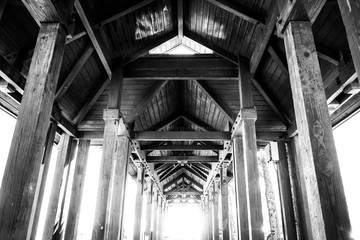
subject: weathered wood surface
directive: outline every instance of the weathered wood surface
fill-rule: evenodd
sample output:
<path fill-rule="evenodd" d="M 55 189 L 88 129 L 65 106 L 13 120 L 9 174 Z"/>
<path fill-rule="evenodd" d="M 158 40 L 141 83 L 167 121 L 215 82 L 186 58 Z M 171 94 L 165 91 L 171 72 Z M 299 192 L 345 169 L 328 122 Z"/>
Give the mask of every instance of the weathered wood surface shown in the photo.
<path fill-rule="evenodd" d="M 152 181 L 148 178 L 147 180 L 146 178 L 147 183 L 146 198 L 146 208 L 145 206 L 146 212 L 146 217 L 144 233 L 143 239 L 147 239 L 145 238 L 151 239 L 151 232 L 152 214 L 152 210 L 153 192 L 154 189 Z"/>
<path fill-rule="evenodd" d="M 140 166 L 136 169 L 138 169 L 137 174 L 137 184 L 136 188 L 137 188 L 135 200 L 135 208 L 134 227 L 133 240 L 141 240 L 142 235 L 141 228 L 141 224 L 142 220 L 140 220 L 144 217 L 143 210 L 142 212 L 143 208 L 144 189 L 143 184 L 145 184 L 144 178 L 145 174 L 144 167 Z"/>
<path fill-rule="evenodd" d="M 218 156 L 146 156 L 148 157 L 146 159 L 148 163 L 175 163 L 179 162 L 194 163 L 199 163 L 203 162 L 208 163 L 214 163 L 218 162 Z"/>
<path fill-rule="evenodd" d="M 220 238 L 220 221 L 219 217 L 220 209 L 220 205 L 219 196 L 220 198 L 219 189 L 219 183 L 216 179 L 213 184 L 214 184 L 213 201 L 213 213 L 212 211 L 213 219 L 213 240 L 219 240 Z"/>
<path fill-rule="evenodd" d="M 80 208 L 82 200 L 82 196 L 84 189 L 85 177 L 88 159 L 88 156 L 90 144 L 90 140 L 79 140 L 76 161 L 75 166 L 75 170 L 72 183 L 70 203 L 66 223 L 65 233 L 64 237 L 65 239 L 74 240 L 77 238 L 78 229 L 80 216 Z"/>
<path fill-rule="evenodd" d="M 221 201 L 222 225 L 222 239 L 225 240 L 230 240 L 230 225 L 229 198 L 229 192 L 227 178 L 227 168 L 226 164 L 223 164 L 221 169 L 220 170 L 220 182 Z"/>
<path fill-rule="evenodd" d="M 301 172 L 306 173 L 306 178 L 302 175 L 303 180 L 305 200 L 308 202 L 304 206 L 308 214 L 309 229 L 307 232 L 309 239 L 349 239 L 349 235 L 351 230 L 346 201 L 342 183 L 329 114 L 317 56 L 310 22 L 290 22 L 285 34 L 285 43 L 291 82 L 291 86 L 294 99 L 295 112 L 300 141 Z"/>
<path fill-rule="evenodd" d="M 28 79 L 24 92 L 23 103 L 20 107 L 18 118 L 4 174 L 0 195 L 0 235 L 5 239 L 25 239 L 30 218 L 30 213 L 33 202 L 41 161 L 43 156 L 46 138 L 46 134 L 50 119 L 51 111 L 65 44 L 65 34 L 60 24 L 42 24 L 40 30 L 29 72 Z"/>
<path fill-rule="evenodd" d="M 141 132 L 134 132 L 132 138 L 133 140 L 140 141 L 215 141 L 230 140 L 230 136 L 231 137 L 229 132 L 202 132 L 180 131 L 167 132 L 159 131 L 161 132 L 155 131 L 145 131 Z"/>

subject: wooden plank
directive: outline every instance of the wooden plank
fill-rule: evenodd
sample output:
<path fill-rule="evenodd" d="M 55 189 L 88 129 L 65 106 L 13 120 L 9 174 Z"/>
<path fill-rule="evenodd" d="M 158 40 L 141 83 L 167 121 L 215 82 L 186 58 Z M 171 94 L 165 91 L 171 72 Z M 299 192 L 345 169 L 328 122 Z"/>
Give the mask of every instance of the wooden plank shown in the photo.
<path fill-rule="evenodd" d="M 175 184 L 180 180 L 184 178 L 184 174 L 182 174 L 178 176 L 167 183 L 163 185 L 163 189 L 165 190 L 171 186 L 171 185 Z"/>
<path fill-rule="evenodd" d="M 177 0 L 177 12 L 178 28 L 178 37 L 181 41 L 183 37 L 184 36 L 183 29 L 184 22 L 183 17 L 183 0 Z"/>
<path fill-rule="evenodd" d="M 166 132 L 160 131 L 162 132 L 154 131 L 145 131 L 139 132 L 135 131 L 134 133 L 133 131 L 132 139 L 138 141 L 217 141 L 230 140 L 231 134 L 228 132 L 200 132 L 182 131 Z"/>
<path fill-rule="evenodd" d="M 191 167 L 186 164 L 184 167 L 185 171 L 186 170 L 195 176 L 199 178 L 205 182 L 206 181 L 206 177 L 200 174 Z"/>
<path fill-rule="evenodd" d="M 232 3 L 231 1 L 223 0 L 207 0 L 207 2 L 208 2 L 238 17 L 252 23 L 256 25 L 258 24 L 262 27 L 263 27 L 264 19 L 258 14 L 251 11 L 243 6 L 239 6 L 239 4 Z"/>
<path fill-rule="evenodd" d="M 198 119 L 194 117 L 189 114 L 184 114 L 182 117 L 183 119 L 187 121 L 191 124 L 195 125 L 198 128 L 203 131 L 212 131 L 214 130 L 213 127 L 210 126 L 204 123 Z"/>
<path fill-rule="evenodd" d="M 196 181 L 192 178 L 186 174 L 183 175 L 186 180 L 187 180 L 192 184 L 200 189 L 203 189 L 203 185 L 200 183 Z"/>
<path fill-rule="evenodd" d="M 273 59 L 277 64 L 287 79 L 289 79 L 289 74 L 287 66 L 280 57 L 279 55 L 271 45 L 272 44 L 268 45 L 267 50 Z"/>
<path fill-rule="evenodd" d="M 86 50 L 84 51 L 82 55 L 78 60 L 74 66 L 71 71 L 62 84 L 58 89 L 55 96 L 55 101 L 59 101 L 65 94 L 68 89 L 73 82 L 80 71 L 87 61 L 88 59 L 91 55 L 94 49 L 92 46 L 88 46 Z"/>
<path fill-rule="evenodd" d="M 144 7 L 149 4 L 153 2 L 155 0 L 144 0 L 140 2 L 139 2 L 124 10 L 119 11 L 118 13 L 108 18 L 103 20 L 98 24 L 97 23 L 96 27 L 100 27 L 104 25 L 108 24 L 118 19 L 139 9 Z"/>
<path fill-rule="evenodd" d="M 348 41 L 351 53 L 354 63 L 356 69 L 357 75 L 360 75 L 360 49 L 359 51 L 360 41 L 359 37 L 360 31 L 360 26 L 359 19 L 360 9 L 359 2 L 355 0 L 349 0 L 345 2 L 343 1 L 337 1 L 338 3 L 344 25 L 346 30 L 347 36 Z"/>
<path fill-rule="evenodd" d="M 78 12 L 79 16 L 94 47 L 95 51 L 96 51 L 105 70 L 105 71 L 110 79 L 112 74 L 111 67 L 111 61 L 107 60 L 96 36 L 91 26 L 88 18 L 82 6 L 79 1 L 80 0 L 75 0 L 74 4 L 77 12 Z"/>
<path fill-rule="evenodd" d="M 5 58 L 1 56 L 0 57 L 0 77 L 10 84 L 10 85 L 16 89 L 16 91 L 22 94 L 24 93 L 25 83 L 26 83 L 26 79 L 16 68 L 9 64 Z"/>
<path fill-rule="evenodd" d="M 185 195 L 202 195 L 202 192 L 194 191 L 171 191 L 167 192 L 164 192 L 164 195 L 167 196 Z"/>
<path fill-rule="evenodd" d="M 302 183 L 304 191 L 305 199 L 308 203 L 305 209 L 306 220 L 309 227 L 306 234 L 309 239 L 342 239 L 350 238 L 349 234 L 351 230 L 343 186 L 342 184 L 338 160 L 336 154 L 335 146 L 325 93 L 323 88 L 320 69 L 310 22 L 290 22 L 285 34 L 285 47 L 288 58 L 288 64 L 289 68 L 292 92 L 295 100 L 295 113 L 300 141 L 301 171 L 306 172 L 306 177 L 302 175 L 303 180 Z"/>
<path fill-rule="evenodd" d="M 44 151 L 47 130 L 49 125 L 53 101 L 61 65 L 65 43 L 65 33 L 60 24 L 42 24 L 39 32 L 35 49 L 28 76 L 28 81 L 24 91 L 23 102 L 20 106 L 19 113 L 7 162 L 4 173 L 2 185 L 0 192 L 0 236 L 5 239 L 26 239 L 28 229 L 30 222 L 30 215 L 35 195 L 35 191 L 38 178 L 41 161 Z"/>
<path fill-rule="evenodd" d="M 352 95 L 347 101 L 339 106 L 331 115 L 331 119 L 332 125 L 334 128 L 338 126 L 345 121 L 358 112 L 360 108 L 360 92 L 356 94 Z"/>
<path fill-rule="evenodd" d="M 90 144 L 90 140 L 79 140 L 76 161 L 75 166 L 75 170 L 72 182 L 71 195 L 68 215 L 67 216 L 65 232 L 65 239 L 76 239 L 77 234 L 78 230 L 80 215 L 80 209 L 84 187 L 86 170 L 87 166 L 88 156 Z"/>
<path fill-rule="evenodd" d="M 140 146 L 140 150 L 151 151 L 155 150 L 166 151 L 199 151 L 204 150 L 202 151 L 211 150 L 223 150 L 223 145 L 216 145 L 212 144 L 206 145 L 164 145 L 152 144 L 150 145 L 142 145 Z"/>
<path fill-rule="evenodd" d="M 146 160 L 147 160 L 148 163 L 177 163 L 181 162 L 186 163 L 200 163 L 204 162 L 209 163 L 214 162 L 218 162 L 218 157 L 216 156 L 147 156 Z"/>
<path fill-rule="evenodd" d="M 255 74 L 259 64 L 266 49 L 271 36 L 273 32 L 274 28 L 276 24 L 278 14 L 278 10 L 274 0 L 273 0 L 270 7 L 266 21 L 266 23 L 264 29 L 263 29 L 261 34 L 260 34 L 250 60 L 250 70 L 251 74 Z"/>
<path fill-rule="evenodd" d="M 151 88 L 147 93 L 147 94 L 131 113 L 129 115 L 126 119 L 126 122 L 129 123 L 133 122 L 137 116 L 143 112 L 146 107 L 150 104 L 152 100 L 163 88 L 168 82 L 168 81 L 164 80 L 166 81 L 157 81 Z"/>

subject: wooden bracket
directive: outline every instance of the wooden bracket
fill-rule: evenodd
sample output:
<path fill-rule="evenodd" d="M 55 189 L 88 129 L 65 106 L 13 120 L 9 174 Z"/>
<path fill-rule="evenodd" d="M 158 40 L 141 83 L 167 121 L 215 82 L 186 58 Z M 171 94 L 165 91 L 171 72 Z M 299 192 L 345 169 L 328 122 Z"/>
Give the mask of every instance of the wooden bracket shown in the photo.
<path fill-rule="evenodd" d="M 104 109 L 103 115 L 103 119 L 106 120 L 110 120 L 114 119 L 119 120 L 120 118 L 120 113 L 119 109 Z"/>
<path fill-rule="evenodd" d="M 232 128 L 232 137 L 239 135 L 241 135 L 241 125 L 243 120 L 256 120 L 257 118 L 257 112 L 255 108 L 243 108 L 241 109 L 240 109 L 239 113 Z"/>

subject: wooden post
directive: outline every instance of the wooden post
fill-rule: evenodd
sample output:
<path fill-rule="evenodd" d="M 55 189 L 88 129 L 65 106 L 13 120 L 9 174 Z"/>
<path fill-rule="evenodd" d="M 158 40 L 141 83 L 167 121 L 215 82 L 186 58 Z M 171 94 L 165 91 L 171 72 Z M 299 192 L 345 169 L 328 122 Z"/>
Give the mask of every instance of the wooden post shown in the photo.
<path fill-rule="evenodd" d="M 44 199 L 44 195 L 47 178 L 50 165 L 50 160 L 54 143 L 55 134 L 56 134 L 57 125 L 55 122 L 51 122 L 50 125 L 48 132 L 45 151 L 42 163 L 42 167 L 40 171 L 39 178 L 40 184 L 37 191 L 38 191 L 36 198 L 38 200 L 33 202 L 36 204 L 34 211 L 33 218 L 32 216 L 33 221 L 31 227 L 31 232 L 27 234 L 30 236 L 30 240 L 35 240 L 37 232 L 40 216 L 42 204 Z M 29 229 L 30 231 L 30 226 Z"/>
<path fill-rule="evenodd" d="M 339 168 L 332 131 L 331 121 L 330 120 L 323 83 L 310 22 L 290 22 L 286 30 L 284 38 L 289 69 L 291 86 L 294 102 L 296 119 L 298 130 L 300 146 L 299 145 L 301 159 L 297 162 L 301 171 L 304 186 L 303 187 L 304 204 L 307 219 L 310 229 L 307 233 L 309 239 L 349 239 L 351 229 L 346 201 Z"/>
<path fill-rule="evenodd" d="M 53 180 L 48 207 L 46 213 L 45 221 L 45 225 L 43 233 L 43 239 L 51 239 L 53 234 L 54 227 L 56 215 L 57 213 L 61 187 L 63 175 L 65 164 L 70 162 L 73 157 L 76 147 L 76 143 L 72 137 L 65 133 L 64 132 L 61 136 L 59 150 L 55 168 L 54 173 Z M 63 190 L 66 191 L 66 189 Z"/>
<path fill-rule="evenodd" d="M 209 198 L 208 215 L 208 228 L 209 240 L 214 240 L 214 233 L 213 218 L 214 198 L 213 194 L 212 185 L 211 187 L 208 194 Z"/>
<path fill-rule="evenodd" d="M 203 232 L 204 240 L 209 240 L 208 223 L 208 217 L 209 219 L 208 212 L 208 195 L 204 195 L 206 196 L 203 196 Z"/>
<path fill-rule="evenodd" d="M 142 236 L 141 229 L 141 220 L 143 216 L 142 214 L 143 200 L 143 193 L 144 175 L 144 171 L 143 166 L 139 163 L 137 174 L 137 190 L 135 202 L 135 210 L 134 227 L 133 240 L 141 240 Z"/>
<path fill-rule="evenodd" d="M 110 218 L 106 215 L 110 214 L 109 208 L 111 200 L 108 198 L 111 196 L 110 191 L 111 178 L 113 173 L 113 162 L 116 155 L 118 139 L 117 135 L 118 131 L 120 116 L 121 95 L 123 82 L 123 65 L 122 62 L 114 73 L 113 71 L 110 87 L 110 92 L 108 98 L 107 110 L 105 108 L 103 117 L 105 122 L 103 147 L 102 156 L 102 160 L 100 168 L 100 172 L 95 214 L 94 226 L 93 228 L 92 239 L 99 240 L 108 239 L 109 227 L 107 224 L 106 220 Z"/>
<path fill-rule="evenodd" d="M 359 19 L 360 9 L 360 5 L 358 0 L 349 0 L 345 1 L 341 0 L 337 0 L 342 17 L 342 18 L 346 31 L 350 49 L 354 64 L 357 74 L 357 76 L 360 76 L 360 36 L 360 24 Z M 359 81 L 359 77 L 358 79 L 357 81 Z"/>
<path fill-rule="evenodd" d="M 151 227 L 152 209 L 152 198 L 153 192 L 152 194 L 153 188 L 152 182 L 150 178 L 148 178 L 146 179 L 147 183 L 147 189 L 146 193 L 147 197 L 146 210 L 146 222 L 144 234 L 144 240 L 151 240 Z"/>
<path fill-rule="evenodd" d="M 163 200 L 160 196 L 159 194 L 158 204 L 157 211 L 157 219 L 156 232 L 155 230 L 156 234 L 155 235 L 157 236 L 156 239 L 160 239 L 160 231 L 159 231 L 161 223 L 161 209 Z"/>
<path fill-rule="evenodd" d="M 250 232 L 250 239 L 263 239 L 264 235 L 262 229 L 263 222 L 262 211 L 262 207 L 259 177 L 259 173 L 257 155 L 257 147 L 255 126 L 255 122 L 257 118 L 256 110 L 254 108 L 252 94 L 251 76 L 249 71 L 248 62 L 241 59 L 239 59 L 239 83 L 240 103 L 241 111 L 240 109 L 241 122 L 241 129 L 243 141 L 243 150 L 245 166 L 246 187 L 246 191 L 248 195 L 248 203 L 247 201 L 248 208 Z"/>
<path fill-rule="evenodd" d="M 69 210 L 66 223 L 65 234 L 65 239 L 70 240 L 75 240 L 77 237 L 77 233 L 79 222 L 81 202 L 84 188 L 84 184 L 87 164 L 90 144 L 90 140 L 79 140 L 78 147 L 77 155 L 74 174 L 72 186 Z"/>
<path fill-rule="evenodd" d="M 277 174 L 279 186 L 282 214 L 283 229 L 285 240 L 297 239 L 296 227 L 295 220 L 294 210 L 292 198 L 290 178 L 289 172 L 288 159 L 286 151 L 285 142 L 278 142 L 279 161 L 276 163 L 277 167 Z"/>
<path fill-rule="evenodd" d="M 220 239 L 219 223 L 220 222 L 219 215 L 219 181 L 220 180 L 216 179 L 213 184 L 214 184 L 214 190 L 213 195 L 214 193 L 213 206 L 213 240 L 218 240 Z"/>
<path fill-rule="evenodd" d="M 222 234 L 223 240 L 230 240 L 230 236 L 229 217 L 229 195 L 228 191 L 227 174 L 228 163 L 223 163 L 222 165 L 220 181 L 221 181 L 221 186 L 220 184 L 221 189 L 221 193 L 222 221 Z"/>
<path fill-rule="evenodd" d="M 233 139 L 233 152 L 234 160 L 233 158 L 234 170 L 235 192 L 235 197 L 237 212 L 236 216 L 237 218 L 237 222 L 238 226 L 237 227 L 238 239 L 249 239 L 249 235 L 250 231 L 249 232 L 248 211 L 248 201 L 246 191 L 245 164 L 243 154 L 243 142 L 241 136 L 235 136 Z"/>
<path fill-rule="evenodd" d="M 156 232 L 157 220 L 157 216 L 158 198 L 158 190 L 157 190 L 154 185 L 153 188 L 152 205 L 152 211 L 151 209 L 152 214 L 151 219 L 151 240 L 153 240 L 157 239 Z"/>
<path fill-rule="evenodd" d="M 30 216 L 35 194 L 35 190 L 39 174 L 39 171 L 44 151 L 47 131 L 49 124 L 52 107 L 64 50 L 66 34 L 59 23 L 43 23 L 40 28 L 25 88 L 13 137 L 3 178 L 0 194 L 0 236 L 4 239 L 26 239 L 28 229 L 30 220 Z"/>

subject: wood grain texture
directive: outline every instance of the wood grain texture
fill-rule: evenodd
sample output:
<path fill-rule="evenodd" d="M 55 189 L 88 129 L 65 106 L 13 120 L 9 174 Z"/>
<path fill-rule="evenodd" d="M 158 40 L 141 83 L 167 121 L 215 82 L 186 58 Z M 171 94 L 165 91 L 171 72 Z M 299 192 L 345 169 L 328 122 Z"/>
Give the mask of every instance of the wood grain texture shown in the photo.
<path fill-rule="evenodd" d="M 36 185 L 42 157 L 45 144 L 47 130 L 50 119 L 51 111 L 65 44 L 65 34 L 60 25 L 61 24 L 42 24 L 40 30 L 24 93 L 23 99 L 24 103 L 20 107 L 18 118 L 9 154 L 1 189 L 0 200 L 0 235 L 7 239 L 25 239 L 30 218 L 31 207 L 33 203 Z"/>

